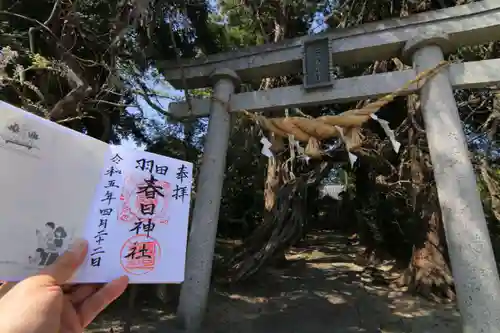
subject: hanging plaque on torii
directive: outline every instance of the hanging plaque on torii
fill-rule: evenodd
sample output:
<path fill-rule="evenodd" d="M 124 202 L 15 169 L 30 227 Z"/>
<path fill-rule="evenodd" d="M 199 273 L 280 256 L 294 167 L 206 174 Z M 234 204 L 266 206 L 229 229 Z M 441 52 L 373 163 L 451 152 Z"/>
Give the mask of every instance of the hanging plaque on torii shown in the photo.
<path fill-rule="evenodd" d="M 326 37 L 314 37 L 304 41 L 302 46 L 303 60 L 303 85 L 305 89 L 311 89 L 332 86 L 334 78 L 333 71 L 332 56 L 330 38 Z"/>

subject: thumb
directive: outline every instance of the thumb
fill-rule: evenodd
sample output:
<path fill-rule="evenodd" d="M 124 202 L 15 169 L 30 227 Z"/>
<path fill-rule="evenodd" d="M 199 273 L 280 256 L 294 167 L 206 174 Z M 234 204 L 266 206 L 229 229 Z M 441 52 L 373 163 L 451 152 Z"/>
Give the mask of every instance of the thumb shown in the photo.
<path fill-rule="evenodd" d="M 72 277 L 78 268 L 83 262 L 86 256 L 88 249 L 88 242 L 85 240 L 77 240 L 71 245 L 70 249 L 57 258 L 55 262 L 42 270 L 40 272 L 38 275 L 48 275 L 53 279 L 55 284 L 59 285 L 63 284 Z"/>

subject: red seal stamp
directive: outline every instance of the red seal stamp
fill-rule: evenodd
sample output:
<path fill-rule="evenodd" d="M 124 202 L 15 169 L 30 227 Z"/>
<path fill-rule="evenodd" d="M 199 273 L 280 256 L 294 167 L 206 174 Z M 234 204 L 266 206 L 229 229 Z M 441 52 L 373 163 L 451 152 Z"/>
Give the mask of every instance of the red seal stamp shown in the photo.
<path fill-rule="evenodd" d="M 128 273 L 135 275 L 144 275 L 154 270 L 158 260 L 159 260 L 161 253 L 161 249 L 158 241 L 144 234 L 139 234 L 128 239 L 122 247 L 120 253 L 122 268 Z"/>
<path fill-rule="evenodd" d="M 168 182 L 157 180 L 152 175 L 146 176 L 144 174 L 136 173 L 126 177 L 124 183 L 120 197 L 121 203 L 121 207 L 119 211 L 119 220 L 127 222 L 147 219 L 155 223 L 168 223 L 168 218 L 167 214 L 169 206 L 169 199 L 172 197 L 171 192 L 171 186 Z"/>

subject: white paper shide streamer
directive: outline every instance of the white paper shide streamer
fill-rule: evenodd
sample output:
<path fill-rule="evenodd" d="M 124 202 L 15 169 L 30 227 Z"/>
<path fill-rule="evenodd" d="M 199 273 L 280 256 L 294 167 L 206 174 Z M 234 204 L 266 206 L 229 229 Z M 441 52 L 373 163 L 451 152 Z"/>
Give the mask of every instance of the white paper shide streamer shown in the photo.
<path fill-rule="evenodd" d="M 271 150 L 270 149 L 272 145 L 272 143 L 264 136 L 263 136 L 260 141 L 260 142 L 263 146 L 261 150 L 261 153 L 265 156 L 269 158 L 273 157 L 273 154 Z"/>
<path fill-rule="evenodd" d="M 347 149 L 351 167 L 355 165 L 353 164 L 357 161 L 358 157 L 352 153 Z M 334 127 L 339 131 L 341 138 L 344 143 L 346 142 L 345 139 L 344 135 L 343 130 L 341 127 L 337 126 Z"/>
<path fill-rule="evenodd" d="M 398 153 L 401 145 L 400 142 L 397 141 L 395 137 L 394 131 L 390 128 L 389 123 L 387 120 L 381 119 L 376 116 L 376 114 L 371 114 L 370 117 L 379 123 L 390 140 L 392 145 L 395 152 Z"/>

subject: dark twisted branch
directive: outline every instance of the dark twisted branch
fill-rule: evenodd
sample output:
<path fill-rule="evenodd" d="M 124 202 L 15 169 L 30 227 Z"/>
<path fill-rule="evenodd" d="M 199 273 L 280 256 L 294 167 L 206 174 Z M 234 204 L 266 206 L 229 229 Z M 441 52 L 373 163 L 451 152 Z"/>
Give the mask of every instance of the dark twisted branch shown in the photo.
<path fill-rule="evenodd" d="M 304 235 L 304 228 L 307 223 L 307 191 L 309 187 L 316 187 L 319 183 L 328 173 L 331 169 L 333 165 L 333 161 L 321 161 L 311 170 L 297 178 L 286 183 L 278 191 L 276 201 L 272 212 L 274 217 L 267 223 L 261 224 L 245 242 L 241 250 L 230 261 L 228 265 L 231 271 L 230 281 L 235 282 L 243 280 L 248 278 L 257 272 L 278 252 L 292 245 Z"/>

